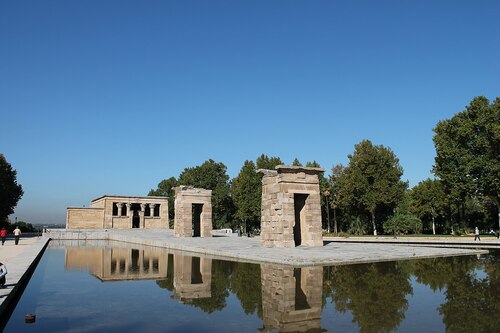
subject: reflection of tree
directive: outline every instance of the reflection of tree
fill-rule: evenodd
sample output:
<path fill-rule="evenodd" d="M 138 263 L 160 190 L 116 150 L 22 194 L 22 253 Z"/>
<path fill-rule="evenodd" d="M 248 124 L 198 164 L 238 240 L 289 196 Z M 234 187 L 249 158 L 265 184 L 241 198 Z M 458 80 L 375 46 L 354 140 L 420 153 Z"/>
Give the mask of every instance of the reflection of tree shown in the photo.
<path fill-rule="evenodd" d="M 361 332 L 387 332 L 396 329 L 403 318 L 408 305 L 405 295 L 412 294 L 412 289 L 406 267 L 402 269 L 397 262 L 386 262 L 360 265 L 340 266 L 327 271 L 329 281 L 324 283 L 325 289 L 330 289 L 332 293 L 332 299 L 335 303 L 337 311 L 342 312 L 351 311 L 354 321 L 358 323 Z"/>
<path fill-rule="evenodd" d="M 484 263 L 487 276 L 483 278 L 478 277 L 472 269 L 462 274 L 456 274 L 449 283 L 446 293 L 446 303 L 440 306 L 439 311 L 443 316 L 443 320 L 446 326 L 446 332 L 494 332 L 499 330 L 500 324 L 500 318 L 497 316 L 500 309 L 500 259 L 490 256 Z"/>
<path fill-rule="evenodd" d="M 259 318 L 262 318 L 262 301 L 261 278 L 261 269 L 260 265 L 245 263 L 235 263 L 231 278 L 231 288 L 241 303 L 242 307 L 246 314 L 252 314 L 256 312 Z"/>
<path fill-rule="evenodd" d="M 474 256 L 466 256 L 464 257 L 453 257 L 441 258 L 423 259 L 414 261 L 413 270 L 413 274 L 415 275 L 417 282 L 427 285 L 434 291 L 441 290 L 447 286 L 455 277 L 464 275 L 478 266 L 478 262 Z"/>

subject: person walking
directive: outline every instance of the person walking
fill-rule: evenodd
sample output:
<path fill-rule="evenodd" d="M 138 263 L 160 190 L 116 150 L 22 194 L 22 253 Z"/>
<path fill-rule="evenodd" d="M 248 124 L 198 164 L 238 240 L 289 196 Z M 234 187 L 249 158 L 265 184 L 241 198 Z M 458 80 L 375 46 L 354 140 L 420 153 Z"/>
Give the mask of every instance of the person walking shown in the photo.
<path fill-rule="evenodd" d="M 476 238 L 479 242 L 480 240 L 479 230 L 478 227 L 475 227 L 475 236 L 474 241 L 476 241 Z"/>
<path fill-rule="evenodd" d="M 5 227 L 2 227 L 1 231 L 0 229 L 0 235 L 2 242 L 2 246 L 4 245 L 7 235 L 7 229 L 6 231 Z"/>
<path fill-rule="evenodd" d="M 15 229 L 14 229 L 15 245 L 18 245 L 20 236 L 21 235 L 21 231 L 17 225 Z"/>
<path fill-rule="evenodd" d="M 0 288 L 5 288 L 6 279 L 7 271 L 6 266 L 2 263 L 0 261 Z"/>

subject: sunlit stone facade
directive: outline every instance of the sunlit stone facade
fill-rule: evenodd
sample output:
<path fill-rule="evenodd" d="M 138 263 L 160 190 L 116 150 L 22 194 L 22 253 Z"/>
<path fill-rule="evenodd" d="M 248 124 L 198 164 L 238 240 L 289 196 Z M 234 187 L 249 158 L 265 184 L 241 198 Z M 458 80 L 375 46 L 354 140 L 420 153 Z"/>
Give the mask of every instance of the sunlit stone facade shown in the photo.
<path fill-rule="evenodd" d="M 322 246 L 322 225 L 320 199 L 320 192 L 318 174 L 326 170 L 320 168 L 285 166 L 281 165 L 272 170 L 261 169 L 257 171 L 263 173 L 262 186 L 261 229 L 261 244 L 266 247 L 289 247 L 302 246 L 307 247 Z"/>
<path fill-rule="evenodd" d="M 174 204 L 175 210 L 174 235 L 177 237 L 211 237 L 212 227 L 212 203 L 211 201 L 212 191 L 204 189 L 189 187 L 185 186 L 175 187 L 175 200 Z"/>
<path fill-rule="evenodd" d="M 142 197 L 106 195 L 93 200 L 89 207 L 78 208 L 74 207 L 67 208 L 67 212 L 66 229 L 126 229 L 136 228 L 151 229 L 169 229 L 168 216 L 168 199 L 164 197 L 150 196 Z"/>

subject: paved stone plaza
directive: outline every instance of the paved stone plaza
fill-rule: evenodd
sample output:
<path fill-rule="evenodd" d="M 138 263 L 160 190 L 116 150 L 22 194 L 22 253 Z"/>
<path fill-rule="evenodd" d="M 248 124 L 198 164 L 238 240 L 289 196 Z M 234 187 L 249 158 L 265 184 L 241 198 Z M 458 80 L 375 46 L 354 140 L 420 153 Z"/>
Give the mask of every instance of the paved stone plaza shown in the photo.
<path fill-rule="evenodd" d="M 335 265 L 410 259 L 417 258 L 479 254 L 486 251 L 467 248 L 432 247 L 406 244 L 366 243 L 353 243 L 330 241 L 325 241 L 325 245 L 320 247 L 267 248 L 260 245 L 260 238 L 234 237 L 186 238 L 174 237 L 173 230 L 110 230 L 98 232 L 89 230 L 71 231 L 63 230 L 59 231 L 53 231 L 47 235 L 54 239 L 103 239 L 134 243 L 202 254 L 224 259 L 258 263 L 262 262 L 298 266 Z"/>

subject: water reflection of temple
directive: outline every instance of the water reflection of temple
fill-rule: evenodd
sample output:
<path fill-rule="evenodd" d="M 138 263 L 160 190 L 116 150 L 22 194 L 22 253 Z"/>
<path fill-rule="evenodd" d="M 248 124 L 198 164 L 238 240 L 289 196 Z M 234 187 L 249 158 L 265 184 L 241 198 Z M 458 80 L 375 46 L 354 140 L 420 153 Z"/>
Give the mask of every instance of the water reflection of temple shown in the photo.
<path fill-rule="evenodd" d="M 189 302 L 189 300 L 204 298 L 211 298 L 212 259 L 187 256 L 175 255 L 173 258 L 174 265 L 173 269 L 174 271 L 173 278 L 174 294 L 171 296 L 175 299 L 179 299 L 183 302 Z"/>
<path fill-rule="evenodd" d="M 269 332 L 273 331 L 286 332 L 325 332 L 321 327 L 322 299 L 323 267 L 317 267 L 297 268 L 268 264 L 261 264 L 262 301 L 263 317 L 263 327 L 259 332 Z"/>
<path fill-rule="evenodd" d="M 87 269 L 93 275 L 103 281 L 134 280 L 150 279 L 161 280 L 167 279 L 173 287 L 173 293 L 172 297 L 186 303 L 191 300 L 211 297 L 212 265 L 212 259 L 181 255 L 169 253 L 162 249 L 154 248 L 101 247 L 66 247 L 65 252 L 65 268 L 70 269 Z"/>
<path fill-rule="evenodd" d="M 167 268 L 167 253 L 163 251 L 157 251 L 152 249 L 119 248 L 97 247 L 81 247 L 71 248 L 65 249 L 65 267 L 68 269 L 80 269 L 84 268 L 89 270 L 91 274 L 103 281 L 126 280 L 155 279 L 161 279 L 166 276 Z"/>

